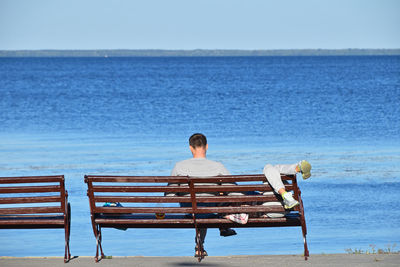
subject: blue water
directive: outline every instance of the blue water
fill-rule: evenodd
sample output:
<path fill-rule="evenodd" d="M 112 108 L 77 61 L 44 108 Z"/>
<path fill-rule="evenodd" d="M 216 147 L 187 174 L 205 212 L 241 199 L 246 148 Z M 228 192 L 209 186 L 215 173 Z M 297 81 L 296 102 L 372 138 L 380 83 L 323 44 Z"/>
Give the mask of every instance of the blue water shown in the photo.
<path fill-rule="evenodd" d="M 71 251 L 73 255 L 95 255 L 95 240 L 92 232 L 85 184 L 82 177 L 86 174 L 148 175 L 169 175 L 175 162 L 190 157 L 187 140 L 193 132 L 205 133 L 209 140 L 208 158 L 220 161 L 234 174 L 260 173 L 265 164 L 292 163 L 307 158 L 313 165 L 312 179 L 300 182 L 306 215 L 310 253 L 344 253 L 347 248 L 368 250 L 370 243 L 384 249 L 389 245 L 400 244 L 400 167 L 400 57 L 357 57 L 233 57 L 175 58 L 0 58 L 0 176 L 45 175 L 64 174 L 72 208 Z M 107 255 L 193 255 L 194 230 L 158 230 L 130 229 L 125 232 L 105 228 L 103 235 L 103 247 Z M 205 245 L 209 255 L 288 254 L 299 254 L 303 252 L 300 228 L 260 229 L 237 229 L 238 236 L 226 238 L 219 237 L 217 230 L 210 229 Z M 63 230 L 0 230 L 0 255 L 13 256 L 58 256 L 64 253 Z"/>

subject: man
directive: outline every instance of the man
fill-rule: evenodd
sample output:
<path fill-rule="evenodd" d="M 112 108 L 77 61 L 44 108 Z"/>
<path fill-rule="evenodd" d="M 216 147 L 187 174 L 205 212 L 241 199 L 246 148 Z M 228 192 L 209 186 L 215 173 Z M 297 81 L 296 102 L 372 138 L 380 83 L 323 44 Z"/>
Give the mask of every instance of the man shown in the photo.
<path fill-rule="evenodd" d="M 199 133 L 194 133 L 189 139 L 189 148 L 193 156 L 192 158 L 178 162 L 175 165 L 171 173 L 171 176 L 187 176 L 206 177 L 222 175 L 230 175 L 229 171 L 221 163 L 207 159 L 206 155 L 208 148 L 207 139 L 203 134 Z M 199 241 L 196 237 L 196 244 L 200 244 L 203 245 L 207 231 L 206 227 L 199 229 L 200 233 Z M 232 229 L 220 229 L 220 236 L 227 236 L 236 235 L 236 232 Z M 198 206 L 199 206 L 216 205 L 211 203 L 199 203 Z M 198 247 L 196 245 L 195 252 L 195 256 L 199 256 L 200 252 Z M 211 196 L 216 195 L 211 193 L 201 193 L 202 196 Z M 174 193 L 169 193 L 165 196 L 174 196 Z M 187 206 L 183 204 L 192 205 L 188 203 L 181 203 L 181 206 Z M 205 250 L 202 255 L 206 255 Z"/>
<path fill-rule="evenodd" d="M 299 202 L 293 198 L 292 193 L 285 190 L 285 186 L 281 179 L 281 174 L 291 174 L 302 173 L 303 179 L 308 179 L 311 175 L 311 167 L 310 163 L 303 159 L 301 162 L 295 164 L 285 165 L 277 165 L 273 166 L 269 164 L 265 165 L 263 172 L 266 177 L 268 182 L 276 193 L 280 194 L 283 199 L 284 209 L 290 209 L 300 204 Z M 282 213 L 268 213 L 264 216 L 269 217 L 282 217 L 288 213 L 286 212 Z M 281 203 L 277 202 L 267 202 L 266 205 L 281 205 Z M 273 192 L 266 192 L 263 194 L 273 194 Z"/>

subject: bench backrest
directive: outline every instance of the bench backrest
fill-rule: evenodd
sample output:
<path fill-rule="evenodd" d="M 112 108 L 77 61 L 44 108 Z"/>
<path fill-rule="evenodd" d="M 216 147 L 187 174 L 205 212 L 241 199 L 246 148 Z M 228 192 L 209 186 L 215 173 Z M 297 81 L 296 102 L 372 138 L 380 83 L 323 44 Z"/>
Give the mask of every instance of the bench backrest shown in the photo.
<path fill-rule="evenodd" d="M 187 183 L 187 177 L 174 177 L 154 176 L 150 177 L 144 176 L 99 176 L 85 175 L 85 181 L 88 185 L 88 193 L 90 208 L 92 215 L 105 214 L 122 214 L 127 213 L 154 214 L 160 212 L 167 213 L 182 214 L 191 213 L 191 208 L 182 208 L 175 204 L 191 202 L 190 198 L 172 197 L 165 197 L 164 193 L 172 192 L 185 194 L 190 193 L 189 187 L 168 186 L 168 183 Z M 120 202 L 124 207 L 102 207 L 107 202 L 111 203 Z M 162 207 L 156 205 L 163 203 Z"/>
<path fill-rule="evenodd" d="M 111 176 L 85 175 L 85 181 L 88 185 L 88 194 L 91 212 L 92 215 L 97 216 L 103 214 L 153 214 L 157 213 L 176 214 L 227 213 L 256 212 L 284 212 L 283 206 L 265 206 L 259 205 L 252 207 L 241 207 L 241 205 L 250 204 L 256 202 L 261 203 L 279 201 L 280 197 L 274 194 L 267 195 L 257 194 L 247 194 L 245 193 L 250 192 L 271 192 L 272 189 L 269 184 L 263 184 L 265 177 L 262 173 L 253 175 L 231 175 L 212 177 L 154 176 Z M 293 191 L 295 195 L 299 193 L 295 176 L 288 176 L 284 175 L 282 178 L 286 183 L 286 191 Z M 230 206 L 212 207 L 199 207 L 198 203 L 230 203 Z M 120 202 L 123 207 L 102 207 L 107 202 Z M 165 196 L 166 193 L 176 193 L 184 196 Z M 192 206 L 180 207 L 180 203 L 191 203 Z M 200 193 L 211 193 L 214 195 L 208 196 L 204 196 Z M 239 196 L 235 193 L 244 193 L 247 195 Z M 180 184 L 178 185 L 167 185 L 169 184 Z M 160 207 L 161 202 L 163 206 Z"/>
<path fill-rule="evenodd" d="M 18 177 L 0 177 L 0 216 L 13 215 L 13 216 L 42 215 L 59 214 L 65 215 L 67 207 L 67 197 L 68 193 L 65 189 L 64 177 L 62 174 L 57 176 L 40 176 Z"/>

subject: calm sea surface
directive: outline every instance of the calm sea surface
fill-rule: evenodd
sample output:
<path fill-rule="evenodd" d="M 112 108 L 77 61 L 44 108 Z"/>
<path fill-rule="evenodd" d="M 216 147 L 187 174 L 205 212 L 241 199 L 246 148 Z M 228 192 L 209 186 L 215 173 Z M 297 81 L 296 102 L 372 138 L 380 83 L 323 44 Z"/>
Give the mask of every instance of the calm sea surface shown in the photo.
<path fill-rule="evenodd" d="M 72 208 L 71 251 L 73 255 L 95 255 L 95 240 L 92 232 L 84 174 L 146 175 L 169 175 L 175 162 L 191 157 L 186 140 L 193 132 L 205 133 L 209 140 L 209 158 L 223 163 L 233 174 L 260 173 L 265 164 L 292 163 L 306 158 L 313 164 L 313 174 L 310 180 L 300 182 L 305 207 L 310 253 L 344 253 L 347 248 L 369 250 L 371 245 L 384 249 L 395 244 L 400 248 L 400 81 L 400 57 L 246 57 L 158 58 L 0 58 L 0 176 L 47 175 L 64 174 Z M 112 229 L 103 229 L 103 247 L 107 255 L 144 255 L 187 256 L 193 254 L 194 230 L 160 230 L 130 229 L 125 232 Z M 209 230 L 205 246 L 209 255 L 254 254 L 301 254 L 303 250 L 301 230 L 297 228 L 279 228 L 275 229 L 237 229 L 238 236 L 221 238 L 217 230 Z M 48 230 L 0 230 L 0 256 L 61 256 L 64 252 L 64 230 Z"/>

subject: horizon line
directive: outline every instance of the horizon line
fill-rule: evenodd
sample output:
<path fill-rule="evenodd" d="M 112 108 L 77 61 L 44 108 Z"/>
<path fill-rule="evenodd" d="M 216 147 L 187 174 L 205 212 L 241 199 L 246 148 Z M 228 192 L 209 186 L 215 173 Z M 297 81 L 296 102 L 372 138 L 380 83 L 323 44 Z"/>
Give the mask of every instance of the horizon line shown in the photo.
<path fill-rule="evenodd" d="M 145 50 L 168 51 L 198 51 L 196 50 L 205 51 L 248 51 L 273 51 L 280 50 L 278 51 L 285 50 L 400 50 L 400 47 L 396 48 L 367 48 L 369 47 L 361 48 L 354 48 L 348 47 L 350 48 L 280 48 L 262 49 L 254 48 L 256 49 L 234 48 L 187 48 L 189 49 L 181 48 L 176 48 L 172 49 L 164 48 L 51 48 L 29 49 L 0 49 L 0 51 L 78 51 L 109 50 L 122 50 L 127 51 L 125 50 L 132 51 Z"/>
<path fill-rule="evenodd" d="M 347 56 L 390 55 L 400 55 L 400 48 L 394 49 L 380 48 L 382 49 L 354 48 L 349 48 L 345 49 L 255 49 L 251 50 L 241 49 L 44 49 L 10 50 L 0 50 L 0 57 L 86 57 L 197 57 L 211 56 L 215 57 L 230 56 Z"/>

